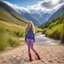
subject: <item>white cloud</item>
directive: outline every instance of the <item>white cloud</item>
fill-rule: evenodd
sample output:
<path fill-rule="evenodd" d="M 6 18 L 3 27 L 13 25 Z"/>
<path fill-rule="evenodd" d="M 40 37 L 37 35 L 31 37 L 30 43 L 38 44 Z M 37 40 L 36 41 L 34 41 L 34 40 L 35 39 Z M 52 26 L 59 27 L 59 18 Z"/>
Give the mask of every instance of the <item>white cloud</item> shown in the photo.
<path fill-rule="evenodd" d="M 3 1 L 6 3 L 10 6 L 16 10 L 19 9 L 22 11 L 25 11 L 33 14 L 34 13 L 41 13 L 39 12 L 48 13 L 52 13 L 53 11 L 53 13 L 59 8 L 63 5 L 64 5 L 64 0 L 55 0 L 57 1 L 53 0 L 44 0 L 42 1 L 41 1 L 38 3 L 34 5 L 30 6 L 29 6 L 26 8 L 17 6 L 17 5 L 9 3 L 10 2 Z"/>
<path fill-rule="evenodd" d="M 19 9 L 19 6 L 16 5 L 6 1 L 2 1 L 4 2 L 10 6 L 14 9 Z"/>

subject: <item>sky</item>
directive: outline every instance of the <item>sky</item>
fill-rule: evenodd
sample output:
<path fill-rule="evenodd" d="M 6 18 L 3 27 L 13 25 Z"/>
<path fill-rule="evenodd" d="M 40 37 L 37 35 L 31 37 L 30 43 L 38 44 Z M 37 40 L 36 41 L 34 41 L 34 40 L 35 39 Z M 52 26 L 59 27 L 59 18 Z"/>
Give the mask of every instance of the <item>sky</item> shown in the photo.
<path fill-rule="evenodd" d="M 41 13 L 39 12 L 48 13 L 53 13 L 57 10 L 63 5 L 64 5 L 64 0 L 4 0 L 4 2 L 8 4 L 10 6 L 16 10 L 19 9 L 23 11 L 25 10 L 26 11 L 30 13 Z"/>
<path fill-rule="evenodd" d="M 27 7 L 27 6 L 31 6 L 37 4 L 38 2 L 40 2 L 40 1 L 47 1 L 47 5 L 46 2 L 42 5 L 51 7 L 50 4 L 58 4 L 62 2 L 64 2 L 64 0 L 3 0 L 19 6 L 18 6 Z M 58 3 L 58 2 L 60 2 Z"/>
<path fill-rule="evenodd" d="M 13 4 L 24 7 L 30 6 L 35 4 L 39 2 L 39 1 L 43 1 L 41 0 L 5 0 L 3 1 L 7 1 Z"/>

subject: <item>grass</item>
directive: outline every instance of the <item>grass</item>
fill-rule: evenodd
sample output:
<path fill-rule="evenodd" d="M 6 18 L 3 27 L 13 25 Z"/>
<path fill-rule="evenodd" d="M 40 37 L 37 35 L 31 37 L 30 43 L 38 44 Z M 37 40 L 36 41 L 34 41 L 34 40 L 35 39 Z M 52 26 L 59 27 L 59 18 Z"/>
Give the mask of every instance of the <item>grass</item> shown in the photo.
<path fill-rule="evenodd" d="M 61 43 L 64 43 L 64 15 L 61 16 L 56 19 L 55 19 L 54 23 L 53 21 L 47 26 L 49 27 L 44 28 L 42 32 L 44 34 L 48 37 L 59 40 L 61 40 Z M 60 20 L 59 21 L 59 19 L 60 19 Z M 62 20 L 62 21 L 61 22 L 61 20 Z"/>
<path fill-rule="evenodd" d="M 15 47 L 16 46 L 20 45 L 21 40 L 20 42 L 19 39 L 16 38 L 18 38 L 26 36 L 25 35 L 25 28 L 27 21 L 27 20 L 16 12 L 14 12 L 16 11 L 11 8 L 6 4 L 2 2 L 0 2 L 1 6 L 0 4 L 0 50 L 4 50 L 9 46 Z M 36 28 L 36 32 L 41 32 L 42 30 L 43 29 Z M 23 42 L 23 41 L 22 40 L 22 42 Z"/>
<path fill-rule="evenodd" d="M 0 50 L 4 50 L 9 46 L 16 47 L 14 46 L 20 45 L 20 41 L 16 38 L 24 37 L 25 27 L 14 24 L 2 21 L 0 21 Z"/>
<path fill-rule="evenodd" d="M 61 38 L 60 38 L 62 43 L 64 43 L 64 24 L 63 24 L 61 36 Z"/>
<path fill-rule="evenodd" d="M 9 35 L 8 41 L 9 45 L 13 47 L 15 47 L 19 45 L 20 43 L 20 42 L 17 38 L 10 36 Z"/>
<path fill-rule="evenodd" d="M 6 11 L 6 9 L 4 9 L 3 7 L 0 7 L 0 20 L 5 21 L 5 22 L 10 22 L 19 25 L 25 26 L 27 22 L 28 21 L 13 10 L 12 11 L 9 11 L 10 12 Z M 6 5 L 5 6 L 3 5 L 5 7 Z M 14 14 L 12 15 L 12 14 Z M 14 16 L 13 16 L 14 15 Z"/>
<path fill-rule="evenodd" d="M 0 50 L 5 50 L 5 49 L 7 46 L 7 37 L 6 33 L 5 33 L 3 28 L 0 28 Z"/>
<path fill-rule="evenodd" d="M 35 29 L 35 33 L 38 33 L 44 31 L 40 28 L 36 27 Z"/>
<path fill-rule="evenodd" d="M 17 46 L 24 43 L 24 42 L 25 41 L 21 41 L 18 39 L 25 36 L 25 27 L 18 25 L 8 22 L 0 21 L 0 50 L 4 50 L 8 47 L 11 46 L 12 47 L 16 47 Z M 42 29 L 38 28 L 34 29 L 36 30 L 36 33 L 41 32 L 42 32 Z M 23 43 L 22 43 L 22 42 L 23 42 Z"/>

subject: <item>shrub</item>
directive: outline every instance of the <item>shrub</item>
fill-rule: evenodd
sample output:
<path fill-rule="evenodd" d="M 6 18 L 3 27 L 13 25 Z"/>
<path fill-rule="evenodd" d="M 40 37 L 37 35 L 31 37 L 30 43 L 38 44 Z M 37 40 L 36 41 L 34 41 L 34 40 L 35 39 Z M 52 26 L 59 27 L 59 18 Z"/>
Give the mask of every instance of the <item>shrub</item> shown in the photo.
<path fill-rule="evenodd" d="M 42 34 L 46 34 L 45 33 L 47 29 L 43 29 Z"/>
<path fill-rule="evenodd" d="M 19 45 L 20 44 L 19 40 L 18 40 L 15 38 L 10 36 L 8 40 L 10 45 L 10 46 L 14 47 Z"/>
<path fill-rule="evenodd" d="M 25 35 L 24 31 L 16 31 L 14 32 L 15 36 L 20 37 L 24 37 Z"/>
<path fill-rule="evenodd" d="M 0 29 L 0 50 L 5 50 L 8 44 L 7 41 L 7 35 L 6 34 L 8 33 L 4 33 L 6 32 L 2 29 L 4 28 Z"/>
<path fill-rule="evenodd" d="M 48 28 L 51 28 L 56 25 L 53 23 L 51 24 L 50 24 Z"/>
<path fill-rule="evenodd" d="M 58 39 L 59 41 L 60 37 L 61 31 L 60 31 L 62 26 L 61 25 L 57 25 L 51 28 L 52 29 L 49 28 L 46 30 L 45 35 L 51 38 Z M 59 29 L 57 28 L 60 27 Z"/>
<path fill-rule="evenodd" d="M 51 34 L 53 34 L 53 38 L 59 40 L 60 40 L 60 32 L 59 34 L 58 30 L 55 31 Z"/>
<path fill-rule="evenodd" d="M 43 32 L 42 31 L 42 29 L 37 27 L 36 26 L 35 33 Z"/>
<path fill-rule="evenodd" d="M 62 28 L 61 39 L 61 43 L 64 43 L 64 24 Z"/>

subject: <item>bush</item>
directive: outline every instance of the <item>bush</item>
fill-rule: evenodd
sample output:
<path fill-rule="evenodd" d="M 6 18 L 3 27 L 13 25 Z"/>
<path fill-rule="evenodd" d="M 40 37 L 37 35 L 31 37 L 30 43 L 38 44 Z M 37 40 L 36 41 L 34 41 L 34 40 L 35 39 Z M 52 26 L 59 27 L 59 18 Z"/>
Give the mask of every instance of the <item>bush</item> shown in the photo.
<path fill-rule="evenodd" d="M 37 27 L 35 29 L 35 33 L 43 32 L 42 31 L 42 29 Z"/>
<path fill-rule="evenodd" d="M 15 36 L 20 37 L 24 37 L 25 35 L 26 34 L 22 31 L 16 31 L 14 32 Z"/>
<path fill-rule="evenodd" d="M 51 24 L 50 24 L 48 28 L 51 28 L 56 25 L 53 23 Z"/>
<path fill-rule="evenodd" d="M 51 34 L 53 34 L 53 38 L 59 40 L 60 40 L 60 32 L 59 34 L 58 30 L 56 30 Z"/>
<path fill-rule="evenodd" d="M 61 30 L 62 25 L 61 27 L 61 25 L 57 25 L 52 28 L 51 29 L 49 28 L 46 30 L 45 35 L 51 38 L 53 38 L 59 40 L 60 40 Z M 59 29 L 57 28 L 60 27 Z"/>
<path fill-rule="evenodd" d="M 44 28 L 44 29 L 42 33 L 46 33 L 44 34 L 49 37 L 54 39 L 61 40 L 62 43 L 64 43 L 64 15 L 61 16 L 56 19 L 55 19 L 50 23 L 49 23 L 47 28 Z"/>
<path fill-rule="evenodd" d="M 19 45 L 20 44 L 19 40 L 18 40 L 15 38 L 10 36 L 8 40 L 10 45 L 10 46 L 14 47 Z"/>
<path fill-rule="evenodd" d="M 25 32 L 25 27 L 24 27 L 10 23 L 5 22 L 1 21 L 3 22 L 0 22 L 0 50 L 5 50 L 7 47 L 12 46 L 16 46 L 20 44 L 20 40 L 16 39 L 16 38 L 20 37 L 24 37 L 25 33 L 24 30 Z"/>
<path fill-rule="evenodd" d="M 7 41 L 7 35 L 6 34 L 8 33 L 4 33 L 6 32 L 2 29 L 4 28 L 0 29 L 0 50 L 5 50 L 8 44 Z"/>
<path fill-rule="evenodd" d="M 47 29 L 43 29 L 42 34 L 46 34 L 45 33 Z"/>
<path fill-rule="evenodd" d="M 61 39 L 61 43 L 64 43 L 64 24 L 62 28 Z"/>

